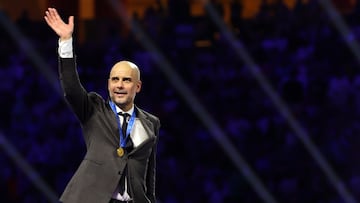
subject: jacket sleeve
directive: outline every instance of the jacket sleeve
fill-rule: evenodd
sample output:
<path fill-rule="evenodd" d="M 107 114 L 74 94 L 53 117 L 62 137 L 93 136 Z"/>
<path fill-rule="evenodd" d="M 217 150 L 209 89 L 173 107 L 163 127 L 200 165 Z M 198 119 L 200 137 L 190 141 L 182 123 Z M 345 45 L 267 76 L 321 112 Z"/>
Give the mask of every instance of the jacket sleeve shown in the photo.
<path fill-rule="evenodd" d="M 84 87 L 82 85 L 80 81 L 76 67 L 76 58 L 59 58 L 59 77 L 61 85 L 64 95 L 66 101 L 81 123 L 84 123 L 89 116 L 92 111 L 92 108 L 89 101 L 88 94 Z"/>
<path fill-rule="evenodd" d="M 159 137 L 160 121 L 157 117 L 154 127 L 156 137 L 156 141 L 152 149 L 152 152 L 150 156 L 149 164 L 147 174 L 148 174 L 146 182 L 147 184 L 147 196 L 151 201 L 152 203 L 156 202 L 155 186 L 156 172 L 156 157 L 157 145 Z"/>

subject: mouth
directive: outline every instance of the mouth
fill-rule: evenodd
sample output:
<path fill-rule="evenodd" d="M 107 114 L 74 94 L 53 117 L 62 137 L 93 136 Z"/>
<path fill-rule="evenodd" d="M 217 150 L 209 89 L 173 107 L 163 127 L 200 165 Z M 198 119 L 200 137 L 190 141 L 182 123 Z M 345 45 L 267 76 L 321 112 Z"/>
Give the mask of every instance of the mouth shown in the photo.
<path fill-rule="evenodd" d="M 128 93 L 121 91 L 116 91 L 115 90 L 114 95 L 119 96 L 124 96 Z"/>

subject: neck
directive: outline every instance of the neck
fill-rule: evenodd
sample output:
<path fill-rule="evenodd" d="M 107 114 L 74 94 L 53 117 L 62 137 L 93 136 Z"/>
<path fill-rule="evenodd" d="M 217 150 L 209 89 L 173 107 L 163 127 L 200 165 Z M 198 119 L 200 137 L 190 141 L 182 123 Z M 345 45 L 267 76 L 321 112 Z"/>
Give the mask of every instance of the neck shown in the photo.
<path fill-rule="evenodd" d="M 133 104 L 128 104 L 130 105 L 123 105 L 125 106 L 117 105 L 121 110 L 123 110 L 125 112 L 129 111 L 133 106 Z"/>

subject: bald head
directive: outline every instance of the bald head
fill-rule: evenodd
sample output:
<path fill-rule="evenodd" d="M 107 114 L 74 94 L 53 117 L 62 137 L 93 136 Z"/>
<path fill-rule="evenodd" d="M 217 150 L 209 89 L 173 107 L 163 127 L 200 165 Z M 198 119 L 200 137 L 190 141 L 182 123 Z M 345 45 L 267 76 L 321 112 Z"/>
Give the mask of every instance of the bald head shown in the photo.
<path fill-rule="evenodd" d="M 132 63 L 133 62 L 123 60 L 116 63 L 112 68 L 110 72 L 110 77 L 117 72 L 121 71 L 125 71 L 131 73 L 132 77 L 135 79 L 140 80 L 140 71 L 136 64 Z"/>

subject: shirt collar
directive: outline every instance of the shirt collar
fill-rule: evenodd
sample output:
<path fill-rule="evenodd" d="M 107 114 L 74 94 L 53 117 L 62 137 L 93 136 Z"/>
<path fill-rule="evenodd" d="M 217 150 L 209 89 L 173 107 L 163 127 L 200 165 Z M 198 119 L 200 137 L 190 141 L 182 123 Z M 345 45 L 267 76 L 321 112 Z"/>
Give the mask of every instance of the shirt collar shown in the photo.
<path fill-rule="evenodd" d="M 134 110 L 134 104 L 131 109 L 125 112 L 126 111 L 124 111 L 116 105 L 115 104 L 116 108 L 116 112 L 118 113 L 122 112 L 120 113 L 128 113 L 129 115 L 133 115 L 132 114 Z"/>

